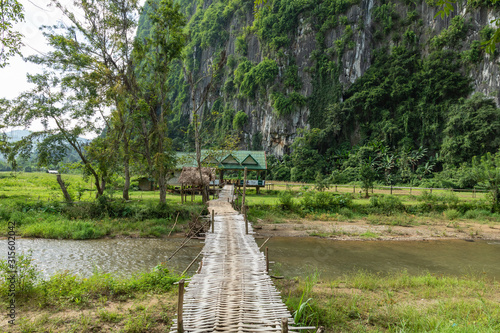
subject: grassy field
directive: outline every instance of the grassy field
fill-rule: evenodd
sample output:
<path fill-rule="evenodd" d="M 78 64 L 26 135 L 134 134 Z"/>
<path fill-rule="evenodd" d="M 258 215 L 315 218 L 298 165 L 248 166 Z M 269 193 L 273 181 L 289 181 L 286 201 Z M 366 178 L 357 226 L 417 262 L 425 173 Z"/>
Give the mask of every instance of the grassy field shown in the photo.
<path fill-rule="evenodd" d="M 500 283 L 478 276 L 453 277 L 425 274 L 414 276 L 402 272 L 384 276 L 362 272 L 354 272 L 341 278 L 330 281 L 323 281 L 316 276 L 311 276 L 305 279 L 284 279 L 276 282 L 284 297 L 285 302 L 294 313 L 296 322 L 309 325 L 323 325 L 327 332 L 494 332 L 500 331 Z"/>
<path fill-rule="evenodd" d="M 166 206 L 158 206 L 159 192 L 130 191 L 130 202 L 124 202 L 119 191 L 110 190 L 102 200 L 95 200 L 95 190 L 78 175 L 62 175 L 68 186 L 69 192 L 75 199 L 75 203 L 70 205 L 63 203 L 62 193 L 54 175 L 43 173 L 19 173 L 15 175 L 8 173 L 0 173 L 0 229 L 7 230 L 7 221 L 15 221 L 17 225 L 17 232 L 19 236 L 30 237 L 68 239 L 86 239 L 122 236 L 145 237 L 163 237 L 172 232 L 182 231 L 192 215 L 199 215 L 203 208 L 199 196 L 195 202 L 188 201 L 184 206 L 180 204 L 180 195 L 168 194 Z"/>
<path fill-rule="evenodd" d="M 368 199 L 362 195 L 342 192 L 338 193 L 330 191 L 320 193 L 306 189 L 295 188 L 294 190 L 263 190 L 258 196 L 254 190 L 250 190 L 246 197 L 246 203 L 249 207 L 249 219 L 256 224 L 263 223 L 284 223 L 288 221 L 335 221 L 339 222 L 362 221 L 374 225 L 386 225 L 407 226 L 438 223 L 444 222 L 453 224 L 475 222 L 490 224 L 497 224 L 500 220 L 500 214 L 491 212 L 489 200 L 485 194 L 478 195 L 474 198 L 470 196 L 462 196 L 454 192 L 446 191 L 435 191 L 431 194 L 427 191 L 423 191 L 418 195 L 394 195 L 371 193 Z M 345 198 L 343 202 L 336 202 L 334 198 Z M 286 198 L 282 197 L 284 193 L 288 194 Z"/>

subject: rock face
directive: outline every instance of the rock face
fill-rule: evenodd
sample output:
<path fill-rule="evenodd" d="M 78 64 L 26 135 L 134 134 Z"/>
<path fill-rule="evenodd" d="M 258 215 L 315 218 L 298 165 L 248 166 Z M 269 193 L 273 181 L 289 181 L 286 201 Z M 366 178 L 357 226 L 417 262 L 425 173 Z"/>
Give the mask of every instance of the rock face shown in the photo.
<path fill-rule="evenodd" d="M 218 95 L 236 111 L 244 111 L 248 116 L 248 122 L 243 126 L 242 149 L 261 148 L 277 156 L 289 153 L 291 145 L 301 129 L 311 127 L 310 106 L 315 87 L 314 82 L 314 74 L 311 70 L 317 64 L 312 54 L 319 49 L 323 51 L 333 50 L 346 33 L 346 24 L 340 24 L 325 32 L 324 47 L 319 48 L 317 44 L 317 30 L 311 22 L 314 18 L 309 11 L 298 15 L 297 29 L 288 34 L 291 43 L 282 50 L 285 56 L 275 57 L 280 71 L 273 86 L 281 85 L 280 89 L 286 94 L 291 93 L 293 89 L 282 85 L 286 68 L 289 64 L 287 59 L 294 59 L 302 86 L 296 91 L 309 100 L 305 105 L 297 106 L 294 112 L 285 116 L 280 116 L 275 112 L 270 92 L 271 83 L 263 90 L 257 92 L 255 98 L 244 98 L 237 93 L 230 97 L 221 90 Z M 377 38 L 377 31 L 383 28 L 374 19 L 374 9 L 382 4 L 377 0 L 360 0 L 357 4 L 350 6 L 338 19 L 346 21 L 352 31 L 349 45 L 337 59 L 339 66 L 338 80 L 334 83 L 345 91 L 370 68 L 373 51 L 384 46 L 389 48 L 397 44 L 397 40 L 393 40 L 387 37 Z M 416 13 L 415 33 L 422 52 L 422 57 L 430 53 L 430 39 L 449 27 L 454 16 L 462 14 L 469 27 L 457 51 L 470 50 L 472 42 L 480 39 L 480 32 L 495 17 L 495 11 L 490 8 L 473 9 L 457 6 L 450 16 L 443 19 L 434 17 L 438 10 L 422 1 L 409 7 L 403 2 L 393 2 L 395 14 L 401 19 L 406 18 L 410 10 Z M 237 55 L 240 59 L 242 55 L 237 53 L 237 37 L 244 34 L 247 47 L 245 57 L 254 64 L 262 62 L 265 58 L 272 57 L 277 52 L 269 52 L 269 45 L 262 41 L 253 30 L 247 28 L 253 25 L 254 15 L 249 11 L 244 15 L 232 15 L 226 24 L 225 28 L 229 36 L 219 49 L 224 49 L 228 55 Z M 471 78 L 474 92 L 481 92 L 494 98 L 499 105 L 500 74 L 497 57 L 483 54 L 477 64 L 462 67 L 463 73 Z M 205 47 L 201 52 L 200 58 L 201 68 L 206 68 L 216 53 L 214 47 Z M 203 5 L 189 13 L 194 16 L 197 10 L 205 10 L 220 1 L 205 0 Z M 182 108 L 184 113 L 189 113 L 192 107 L 187 99 Z M 230 71 L 222 79 L 221 85 L 234 76 L 234 71 Z M 207 103 L 210 108 L 214 99 Z M 399 31 L 401 36 L 406 31 Z M 201 89 L 196 95 L 201 95 Z"/>

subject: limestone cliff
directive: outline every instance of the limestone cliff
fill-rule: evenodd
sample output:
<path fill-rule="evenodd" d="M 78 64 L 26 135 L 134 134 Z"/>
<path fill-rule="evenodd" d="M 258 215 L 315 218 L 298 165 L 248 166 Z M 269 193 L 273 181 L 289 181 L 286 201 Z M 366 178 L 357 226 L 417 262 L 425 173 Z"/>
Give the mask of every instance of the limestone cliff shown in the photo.
<path fill-rule="evenodd" d="M 322 127 L 327 120 L 323 112 L 331 103 L 342 102 L 345 93 L 354 82 L 365 74 L 372 64 L 374 50 L 402 45 L 407 38 L 414 38 L 418 44 L 423 58 L 434 48 L 450 48 L 463 55 L 475 56 L 474 61 L 464 62 L 459 71 L 471 78 L 472 92 L 482 92 L 499 102 L 500 74 L 497 56 L 485 54 L 477 45 L 489 22 L 497 15 L 494 7 L 475 8 L 460 6 L 447 18 L 434 18 L 438 9 L 423 1 L 383 1 L 375 0 L 343 1 L 280 1 L 271 1 L 262 9 L 256 22 L 252 8 L 254 1 L 240 0 L 182 0 L 181 5 L 190 18 L 189 27 L 193 37 L 187 53 L 187 63 L 199 76 L 224 49 L 229 57 L 229 62 L 224 75 L 219 82 L 219 90 L 208 102 L 207 110 L 212 109 L 219 98 L 220 112 L 226 114 L 225 127 L 230 128 L 236 111 L 243 111 L 249 118 L 241 124 L 242 146 L 247 149 L 263 149 L 278 156 L 287 153 L 300 128 Z M 179 75 L 178 88 L 173 97 L 177 106 L 176 112 L 188 115 L 191 109 L 190 101 L 186 95 L 187 89 Z M 277 68 L 277 75 L 270 80 L 265 79 L 264 67 L 256 67 L 267 59 L 273 60 Z M 356 124 L 353 131 L 349 134 L 351 143 L 356 144 L 361 138 Z M 454 18 L 457 14 L 462 19 L 461 24 L 467 26 L 455 34 Z M 253 70 L 255 75 L 246 82 L 240 76 Z M 252 64 L 245 72 L 242 64 L 246 59 Z M 432 40 L 436 36 L 449 39 L 442 42 Z M 222 128 L 224 121 L 219 121 L 218 128 Z M 292 73 L 296 68 L 296 78 Z M 329 9 L 317 9 L 322 6 Z"/>

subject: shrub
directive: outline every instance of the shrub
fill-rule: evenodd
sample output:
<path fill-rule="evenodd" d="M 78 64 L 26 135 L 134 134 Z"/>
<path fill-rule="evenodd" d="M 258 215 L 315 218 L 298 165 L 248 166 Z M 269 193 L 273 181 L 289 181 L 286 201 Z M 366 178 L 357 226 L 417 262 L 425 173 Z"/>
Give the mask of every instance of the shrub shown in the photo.
<path fill-rule="evenodd" d="M 279 193 L 278 197 L 280 204 L 283 209 L 290 210 L 290 211 L 293 210 L 295 203 L 294 205 L 294 201 L 292 193 L 289 191 L 284 191 Z"/>
<path fill-rule="evenodd" d="M 443 212 L 443 213 L 447 219 L 452 220 L 454 220 L 461 217 L 461 216 L 460 212 L 455 209 L 448 209 Z"/>
<path fill-rule="evenodd" d="M 388 196 L 374 196 L 370 198 L 370 207 L 376 208 L 382 213 L 391 214 L 397 212 L 402 212 L 406 211 L 405 207 L 399 198 L 395 196 L 390 195 Z"/>
<path fill-rule="evenodd" d="M 248 115 L 243 111 L 238 111 L 235 115 L 233 121 L 233 128 L 236 130 L 241 130 L 245 125 L 248 121 Z"/>
<path fill-rule="evenodd" d="M 11 279 L 13 276 L 16 293 L 23 294 L 29 294 L 35 286 L 41 279 L 41 274 L 37 267 L 33 262 L 31 249 L 28 253 L 22 253 L 17 255 L 14 264 L 10 263 L 6 260 L 0 260 L 0 276 L 2 284 L 2 291 L 8 292 Z M 15 272 L 14 276 L 11 272 Z"/>
<path fill-rule="evenodd" d="M 309 192 L 305 192 L 301 200 L 301 205 L 305 210 L 316 211 L 318 210 L 323 211 L 335 211 L 343 207 L 348 207 L 352 204 L 352 199 L 350 195 L 346 194 L 336 194 L 329 192 L 322 192 L 313 191 Z"/>

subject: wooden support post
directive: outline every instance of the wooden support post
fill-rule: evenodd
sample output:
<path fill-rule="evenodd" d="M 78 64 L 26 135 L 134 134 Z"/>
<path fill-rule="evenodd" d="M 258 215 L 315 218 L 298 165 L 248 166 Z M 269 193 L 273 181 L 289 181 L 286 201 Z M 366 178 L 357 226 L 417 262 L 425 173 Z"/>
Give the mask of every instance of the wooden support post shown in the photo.
<path fill-rule="evenodd" d="M 393 193 L 393 187 L 391 183 L 390 192 L 391 196 Z"/>
<path fill-rule="evenodd" d="M 242 214 L 246 215 L 245 203 L 246 189 L 247 177 L 247 173 L 248 171 L 246 166 L 244 169 L 244 180 L 243 187 L 242 202 L 242 206 L 241 210 Z"/>
<path fill-rule="evenodd" d="M 244 216 L 245 222 L 245 227 L 246 233 L 248 236 L 248 221 L 246 209 L 245 210 Z"/>
<path fill-rule="evenodd" d="M 214 233 L 214 210 L 212 210 L 212 218 L 211 223 L 212 229 L 212 233 Z"/>
<path fill-rule="evenodd" d="M 288 333 L 288 319 L 286 318 L 282 318 L 281 328 L 281 332 L 284 333 Z"/>
<path fill-rule="evenodd" d="M 184 288 L 184 279 L 183 279 L 179 281 L 179 286 L 178 305 L 178 309 L 177 328 L 177 332 L 180 333 L 184 333 L 183 322 L 183 308 Z"/>
<path fill-rule="evenodd" d="M 269 260 L 268 247 L 265 248 L 266 264 L 266 272 L 269 272 Z"/>
<path fill-rule="evenodd" d="M 181 196 L 181 204 L 184 204 L 184 194 L 183 187 L 184 187 L 182 183 L 181 186 L 180 190 Z"/>

